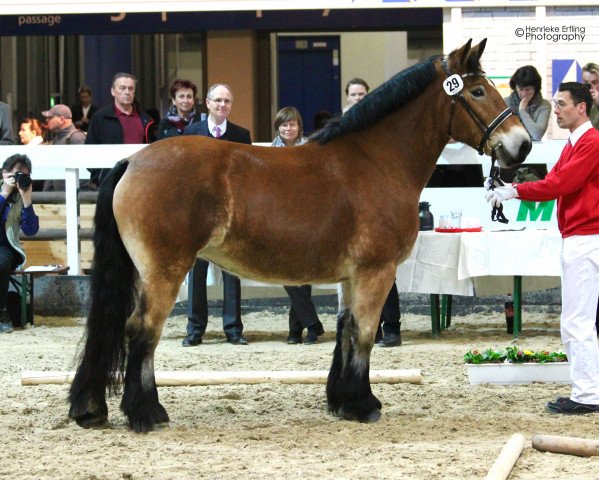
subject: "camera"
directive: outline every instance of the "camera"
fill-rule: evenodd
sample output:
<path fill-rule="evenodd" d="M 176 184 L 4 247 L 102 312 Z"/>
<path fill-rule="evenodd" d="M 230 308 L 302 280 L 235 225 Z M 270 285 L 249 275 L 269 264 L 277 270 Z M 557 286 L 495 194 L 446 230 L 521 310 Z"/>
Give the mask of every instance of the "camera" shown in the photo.
<path fill-rule="evenodd" d="M 18 185 L 20 189 L 25 190 L 29 189 L 32 183 L 31 177 L 27 174 L 22 172 L 17 171 L 14 174 L 15 181 Z"/>

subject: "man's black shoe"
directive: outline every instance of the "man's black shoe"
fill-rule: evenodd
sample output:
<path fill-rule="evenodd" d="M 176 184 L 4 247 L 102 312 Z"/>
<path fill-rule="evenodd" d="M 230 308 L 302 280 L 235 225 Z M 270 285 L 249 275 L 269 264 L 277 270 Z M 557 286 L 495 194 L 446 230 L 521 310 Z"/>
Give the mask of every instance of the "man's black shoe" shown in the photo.
<path fill-rule="evenodd" d="M 318 336 L 323 335 L 324 333 L 324 328 L 321 322 L 317 321 L 316 323 L 311 326 L 307 328 L 307 334 L 303 344 L 307 345 L 314 344 L 318 342 Z"/>
<path fill-rule="evenodd" d="M 291 332 L 287 338 L 286 343 L 292 345 L 301 344 L 302 342 L 302 337 L 301 332 L 298 336 L 298 334 L 291 334 Z"/>
<path fill-rule="evenodd" d="M 227 337 L 227 342 L 231 343 L 233 345 L 248 345 L 248 342 L 243 335 L 239 334 L 240 335 L 232 335 Z"/>
<path fill-rule="evenodd" d="M 182 342 L 182 346 L 184 347 L 188 347 L 200 345 L 202 343 L 202 339 L 201 336 L 197 335 L 188 335 Z"/>
<path fill-rule="evenodd" d="M 401 334 L 393 334 L 387 333 L 389 334 L 385 334 L 382 340 L 378 345 L 382 347 L 394 347 L 399 346 L 402 344 L 401 339 Z"/>
<path fill-rule="evenodd" d="M 573 415 L 595 413 L 599 413 L 599 405 L 585 404 L 579 403 L 567 398 L 557 398 L 556 402 L 548 402 L 546 406 L 547 410 L 552 413 L 556 413 Z"/>

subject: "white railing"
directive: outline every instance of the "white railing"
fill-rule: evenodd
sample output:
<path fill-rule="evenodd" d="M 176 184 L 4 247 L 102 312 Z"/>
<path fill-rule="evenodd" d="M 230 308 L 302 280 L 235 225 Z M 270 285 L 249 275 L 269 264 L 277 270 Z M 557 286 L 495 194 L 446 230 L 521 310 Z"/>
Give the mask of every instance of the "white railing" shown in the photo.
<path fill-rule="evenodd" d="M 31 147 L 23 146 L 0 146 L 0 157 L 1 161 L 16 153 L 28 155 L 32 162 L 32 179 L 65 179 L 66 187 L 66 208 L 67 262 L 70 267 L 69 275 L 81 275 L 81 266 L 79 250 L 77 194 L 80 179 L 89 179 L 88 168 L 111 168 L 116 162 L 133 154 L 147 145 L 72 145 L 44 146 Z M 490 157 L 480 156 L 471 148 L 459 143 L 447 145 L 437 163 L 442 164 L 482 164 L 485 175 L 490 165 Z M 566 140 L 535 142 L 533 149 L 526 163 L 546 163 L 549 169 L 555 164 Z"/>

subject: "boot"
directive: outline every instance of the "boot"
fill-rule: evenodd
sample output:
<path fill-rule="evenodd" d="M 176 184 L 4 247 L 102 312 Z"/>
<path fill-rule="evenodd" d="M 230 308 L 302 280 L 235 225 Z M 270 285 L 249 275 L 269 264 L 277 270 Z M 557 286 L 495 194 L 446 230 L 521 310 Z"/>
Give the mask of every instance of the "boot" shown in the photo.
<path fill-rule="evenodd" d="M 379 346 L 384 347 L 394 347 L 402 345 L 401 334 L 401 323 L 400 321 L 397 334 L 391 333 L 386 333 L 383 338 L 379 344 Z"/>
<path fill-rule="evenodd" d="M 318 336 L 324 334 L 324 329 L 322 324 L 319 320 L 316 323 L 307 328 L 308 332 L 304 341 L 304 344 L 315 344 L 318 340 Z"/>

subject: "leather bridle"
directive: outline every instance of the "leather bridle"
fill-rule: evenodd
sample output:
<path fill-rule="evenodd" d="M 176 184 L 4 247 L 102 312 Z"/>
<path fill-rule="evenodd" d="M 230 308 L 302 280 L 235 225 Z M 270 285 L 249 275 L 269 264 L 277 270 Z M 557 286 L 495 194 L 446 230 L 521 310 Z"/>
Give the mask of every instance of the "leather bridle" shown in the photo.
<path fill-rule="evenodd" d="M 484 145 L 490 138 L 492 134 L 506 119 L 512 115 L 511 109 L 507 107 L 488 125 L 480 118 L 472 108 L 461 91 L 452 95 L 450 116 L 448 130 L 449 137 L 452 137 L 451 132 L 451 128 L 456 106 L 456 99 L 458 100 L 482 133 L 482 137 L 476 149 L 480 156 L 484 154 Z M 489 175 L 493 180 L 491 186 L 492 191 L 495 187 L 495 183 L 502 185 L 504 184 L 499 175 L 499 168 L 495 167 L 496 157 L 496 151 L 501 145 L 491 148 L 491 166 Z M 498 207 L 493 206 L 491 217 L 492 221 L 498 221 L 501 223 L 508 223 L 509 221 L 503 213 L 503 204 Z M 442 66 L 448 79 L 452 75 L 449 69 L 447 59 L 443 59 Z M 474 76 L 479 76 L 487 78 L 483 73 L 469 73 L 461 75 L 462 78 Z"/>
<path fill-rule="evenodd" d="M 450 117 L 448 130 L 448 134 L 451 138 L 451 127 L 456 105 L 456 99 L 460 101 L 461 104 L 477 126 L 483 135 L 479 144 L 476 149 L 480 156 L 484 154 L 484 145 L 490 138 L 492 134 L 506 119 L 512 115 L 511 109 L 507 107 L 487 126 L 483 120 L 477 115 L 465 98 L 461 90 L 452 96 Z M 444 59 L 442 64 L 447 77 L 452 76 L 446 59 Z M 479 76 L 487 78 L 483 73 L 467 73 L 460 76 L 464 78 L 475 76 Z"/>

